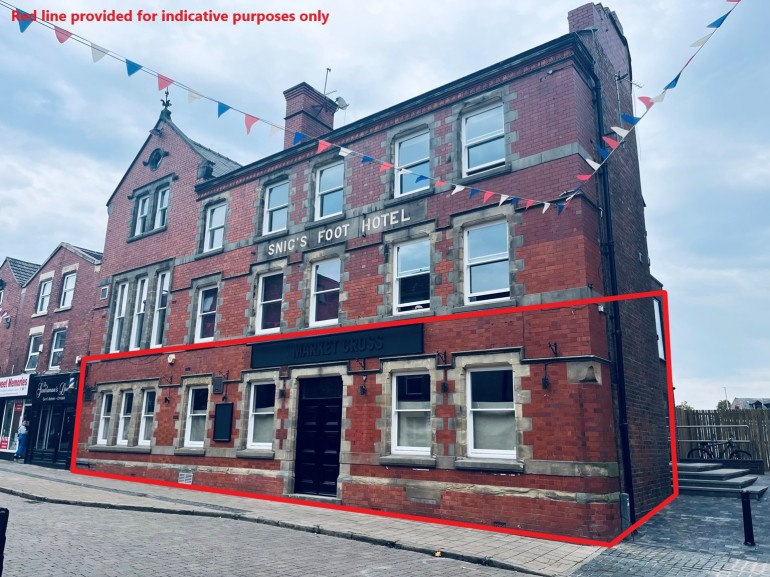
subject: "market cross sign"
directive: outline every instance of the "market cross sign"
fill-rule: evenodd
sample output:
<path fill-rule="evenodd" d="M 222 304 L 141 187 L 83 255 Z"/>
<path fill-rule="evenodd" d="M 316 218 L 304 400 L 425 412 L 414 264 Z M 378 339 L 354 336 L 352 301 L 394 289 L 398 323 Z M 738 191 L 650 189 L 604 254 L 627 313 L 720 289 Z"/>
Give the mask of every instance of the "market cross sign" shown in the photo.
<path fill-rule="evenodd" d="M 255 369 L 281 366 L 302 365 L 374 357 L 387 357 L 423 353 L 423 324 L 410 325 L 358 331 L 292 339 L 279 340 L 252 344 L 251 368 Z"/>

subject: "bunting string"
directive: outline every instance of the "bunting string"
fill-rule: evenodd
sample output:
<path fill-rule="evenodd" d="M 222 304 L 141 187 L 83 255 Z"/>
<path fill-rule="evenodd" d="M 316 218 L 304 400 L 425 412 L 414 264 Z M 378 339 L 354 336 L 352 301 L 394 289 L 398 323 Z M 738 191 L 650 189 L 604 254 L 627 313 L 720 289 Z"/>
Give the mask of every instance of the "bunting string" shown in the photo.
<path fill-rule="evenodd" d="M 156 77 L 158 90 L 162 91 L 174 86 L 187 91 L 189 104 L 202 99 L 216 104 L 218 118 L 229 112 L 242 114 L 247 136 L 258 122 L 267 125 L 271 136 L 283 131 L 291 135 L 293 145 L 316 142 L 316 155 L 335 147 L 339 148 L 338 154 L 343 157 L 353 156 L 360 158 L 361 164 L 377 164 L 381 173 L 396 169 L 399 175 L 410 174 L 415 176 L 415 182 L 428 181 L 437 187 L 451 186 L 450 196 L 467 190 L 469 199 L 481 194 L 483 205 L 498 196 L 498 207 L 509 201 L 516 209 L 522 202 L 525 211 L 535 205 L 541 205 L 543 214 L 554 204 L 559 216 L 575 195 L 582 191 L 583 186 L 604 166 L 655 104 L 663 102 L 668 91 L 676 88 L 684 71 L 742 0 L 725 0 L 735 5 L 723 15 L 706 26 L 711 31 L 691 44 L 696 49 L 674 77 L 656 97 L 642 96 L 638 97 L 646 109 L 640 117 L 621 113 L 621 121 L 630 127 L 610 126 L 618 138 L 602 137 L 602 141 L 607 148 L 597 142 L 596 149 L 601 161 L 583 157 L 593 171 L 576 175 L 577 186 L 561 193 L 552 201 L 542 201 L 529 199 L 517 194 L 507 194 L 465 186 L 414 172 L 325 140 L 311 137 L 301 132 L 290 131 L 281 125 L 243 111 L 193 89 L 180 82 L 120 55 L 85 38 L 38 18 L 33 19 L 30 14 L 4 0 L 0 0 L 0 5 L 25 17 L 18 19 L 20 32 L 24 33 L 33 21 L 52 30 L 59 44 L 72 40 L 90 48 L 93 62 L 97 63 L 107 56 L 125 64 L 129 78 L 140 72 Z"/>

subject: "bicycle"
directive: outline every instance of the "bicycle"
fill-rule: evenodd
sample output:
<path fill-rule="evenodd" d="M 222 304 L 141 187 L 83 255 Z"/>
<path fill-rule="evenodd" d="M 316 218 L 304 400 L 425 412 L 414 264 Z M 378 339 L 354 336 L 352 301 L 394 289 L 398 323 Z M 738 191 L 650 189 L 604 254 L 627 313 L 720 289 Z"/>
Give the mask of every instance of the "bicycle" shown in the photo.
<path fill-rule="evenodd" d="M 719 441 L 715 440 L 707 441 L 700 441 L 699 446 L 690 450 L 687 455 L 688 459 L 714 460 L 722 458 L 725 454 L 729 456 L 725 457 L 730 460 L 753 460 L 752 454 L 748 451 L 737 449 L 733 437 L 725 441 Z"/>

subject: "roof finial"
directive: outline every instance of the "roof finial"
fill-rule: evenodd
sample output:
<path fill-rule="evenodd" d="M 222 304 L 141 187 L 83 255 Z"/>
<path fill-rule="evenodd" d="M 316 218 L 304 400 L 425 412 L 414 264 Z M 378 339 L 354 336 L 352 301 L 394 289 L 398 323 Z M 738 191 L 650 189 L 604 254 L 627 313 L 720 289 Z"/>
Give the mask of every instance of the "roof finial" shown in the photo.
<path fill-rule="evenodd" d="M 161 102 L 165 111 L 168 111 L 168 108 L 172 105 L 170 100 L 169 97 L 169 92 L 168 88 L 166 88 L 165 93 L 165 99 L 161 99 Z"/>

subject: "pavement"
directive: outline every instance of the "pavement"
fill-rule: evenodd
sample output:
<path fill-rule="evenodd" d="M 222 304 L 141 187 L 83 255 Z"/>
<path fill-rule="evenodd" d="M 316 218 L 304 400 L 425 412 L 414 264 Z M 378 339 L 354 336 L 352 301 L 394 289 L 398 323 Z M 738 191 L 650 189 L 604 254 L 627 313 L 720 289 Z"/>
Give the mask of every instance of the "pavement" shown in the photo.
<path fill-rule="evenodd" d="M 7 461 L 0 461 L 0 492 L 45 502 L 103 508 L 227 518 L 339 537 L 434 555 L 439 551 L 443 557 L 536 575 L 558 576 L 567 575 L 606 548 L 582 546 L 542 539 L 436 524 L 260 499 L 215 494 L 180 485 L 176 488 L 105 478 Z"/>
<path fill-rule="evenodd" d="M 770 501 L 752 501 L 756 547 L 743 545 L 743 530 L 740 499 L 682 496 L 647 523 L 631 538 L 611 549 L 579 545 L 481 530 L 470 529 L 262 499 L 213 494 L 186 486 L 168 487 L 104 478 L 0 460 L 0 492 L 36 501 L 90 507 L 221 518 L 262 524 L 353 540 L 432 555 L 439 551 L 441 556 L 473 563 L 536 575 L 580 577 L 598 575 L 667 575 L 744 577 L 757 575 L 770 576 Z"/>

